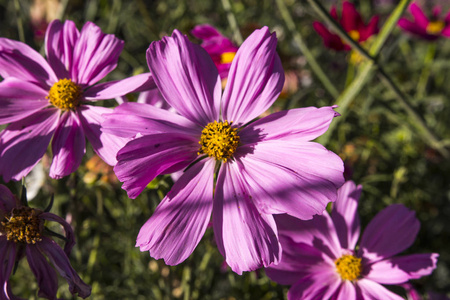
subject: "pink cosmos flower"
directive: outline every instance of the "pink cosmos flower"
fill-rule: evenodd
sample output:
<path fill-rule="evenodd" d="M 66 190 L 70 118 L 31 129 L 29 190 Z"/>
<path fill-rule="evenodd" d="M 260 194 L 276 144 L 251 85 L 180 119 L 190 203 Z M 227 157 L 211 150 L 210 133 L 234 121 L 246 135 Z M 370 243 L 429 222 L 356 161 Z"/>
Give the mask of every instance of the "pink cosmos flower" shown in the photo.
<path fill-rule="evenodd" d="M 50 299 L 56 299 L 58 284 L 58 279 L 55 271 L 47 260 L 47 258 L 61 276 L 65 278 L 69 284 L 70 292 L 84 298 L 88 297 L 92 289 L 82 281 L 69 262 L 68 256 L 74 244 L 74 235 L 71 227 L 65 220 L 54 214 L 25 206 L 20 204 L 20 200 L 11 193 L 6 186 L 0 185 L 0 260 L 1 264 L 0 281 L 2 288 L 0 295 L 0 299 L 20 299 L 12 294 L 9 282 L 9 278 L 17 261 L 26 256 L 29 265 L 38 282 L 39 290 L 38 296 Z M 44 225 L 45 220 L 57 222 L 63 226 L 65 232 L 66 242 L 64 250 L 54 241 L 49 237 L 45 236 Z"/>
<path fill-rule="evenodd" d="M 203 40 L 201 45 L 208 53 L 211 57 L 219 72 L 219 74 L 222 80 L 226 79 L 231 66 L 231 63 L 235 56 L 238 48 L 232 41 L 223 35 L 214 27 L 210 25 L 205 24 L 195 26 L 191 32 L 192 35 L 198 39 Z"/>
<path fill-rule="evenodd" d="M 324 133 L 337 113 L 331 107 L 317 108 L 311 107 L 278 112 L 251 123 L 255 118 L 268 109 L 277 98 L 283 86 L 284 74 L 280 59 L 276 52 L 276 37 L 265 27 L 250 35 L 238 50 L 232 63 L 223 96 L 218 71 L 210 57 L 203 48 L 191 42 L 176 29 L 171 36 L 150 44 L 147 54 L 148 65 L 161 94 L 177 113 L 140 103 L 125 103 L 117 107 L 102 125 L 104 131 L 128 138 L 136 137 L 117 153 L 118 162 L 114 169 L 130 199 L 138 196 L 150 181 L 160 174 L 166 174 L 185 169 L 184 173 L 159 205 L 153 215 L 140 230 L 136 245 L 157 259 L 163 258 L 168 265 L 174 265 L 183 261 L 191 254 L 203 235 L 213 213 L 213 227 L 218 248 L 233 271 L 240 273 L 278 262 L 281 252 L 273 214 L 288 213 L 298 218 L 309 219 L 312 215 L 322 213 L 327 203 L 335 200 L 336 190 L 343 182 L 343 161 L 318 143 L 309 142 Z"/>
<path fill-rule="evenodd" d="M 53 160 L 50 169 L 50 177 L 60 178 L 74 172 L 78 167 L 85 152 L 85 138 L 89 140 L 97 154 L 110 165 L 115 165 L 117 151 L 125 144 L 126 140 L 118 137 L 105 134 L 100 131 L 100 123 L 103 119 L 102 114 L 113 111 L 111 109 L 87 104 L 104 99 L 111 99 L 133 91 L 149 89 L 154 83 L 149 73 L 136 76 L 121 80 L 94 85 L 116 67 L 118 58 L 124 43 L 112 35 L 102 33 L 99 27 L 88 21 L 79 33 L 72 21 L 67 21 L 63 24 L 56 20 L 49 24 L 46 34 L 46 60 L 37 52 L 21 42 L 0 38 L 0 76 L 4 78 L 0 85 L 0 124 L 11 124 L 0 133 L 0 173 L 5 181 L 18 180 L 27 175 L 42 157 L 51 141 L 52 145 Z"/>
<path fill-rule="evenodd" d="M 360 221 L 357 212 L 358 200 L 362 189 L 361 185 L 357 186 L 351 181 L 347 181 L 340 189 L 330 217 L 327 212 L 308 221 L 302 221 L 287 215 L 276 216 L 280 240 L 283 250 L 282 259 L 278 265 L 269 267 L 265 272 L 271 279 L 281 284 L 292 285 L 288 293 L 288 299 L 333 299 L 340 300 L 369 299 L 398 300 L 404 299 L 391 292 L 380 284 L 396 285 L 431 274 L 436 267 L 438 254 L 434 253 L 394 256 L 412 245 L 418 232 L 420 225 L 414 212 L 399 204 L 389 206 L 377 214 L 368 225 L 360 240 L 359 247 L 356 246 L 360 233 Z"/>
<path fill-rule="evenodd" d="M 405 18 L 401 18 L 398 22 L 398 26 L 404 30 L 424 39 L 429 40 L 437 40 L 440 36 L 450 38 L 450 10 L 447 14 L 445 18 L 441 17 L 440 18 L 441 10 L 440 6 L 435 6 L 432 12 L 432 16 L 429 20 L 418 4 L 414 2 L 408 7 L 415 21 L 411 21 Z"/>
<path fill-rule="evenodd" d="M 352 3 L 345 1 L 342 8 L 342 15 L 340 19 L 337 14 L 336 8 L 334 5 L 330 12 L 331 16 L 338 22 L 353 40 L 360 43 L 364 42 L 374 35 L 378 33 L 378 23 L 379 17 L 374 15 L 366 26 L 364 23 L 361 16 Z M 352 48 L 347 44 L 336 34 L 329 31 L 325 25 L 317 21 L 313 22 L 313 27 L 322 38 L 325 46 L 338 51 L 348 51 Z"/>

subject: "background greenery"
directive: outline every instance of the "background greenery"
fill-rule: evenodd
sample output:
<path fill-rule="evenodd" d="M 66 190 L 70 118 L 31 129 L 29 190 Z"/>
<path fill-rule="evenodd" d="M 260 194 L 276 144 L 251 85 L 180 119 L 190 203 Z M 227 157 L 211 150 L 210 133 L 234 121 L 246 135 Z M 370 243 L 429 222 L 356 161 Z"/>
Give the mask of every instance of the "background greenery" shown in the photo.
<path fill-rule="evenodd" d="M 44 208 L 51 195 L 56 195 L 53 212 L 69 219 L 76 233 L 77 244 L 71 256 L 72 263 L 84 281 L 93 286 L 91 299 L 284 299 L 288 288 L 271 282 L 262 270 L 238 276 L 226 267 L 215 245 L 212 229 L 208 229 L 200 244 L 189 259 L 177 266 L 170 267 L 133 247 L 140 227 L 148 218 L 172 184 L 170 177 L 157 178 L 136 200 L 129 200 L 110 170 L 95 159 L 90 148 L 78 173 L 58 181 L 46 177 L 38 194 L 29 205 Z M 445 293 L 450 291 L 450 204 L 450 162 L 418 132 L 410 115 L 406 114 L 395 94 L 375 74 L 361 87 L 361 91 L 351 98 L 347 111 L 339 118 L 325 145 L 344 159 L 351 179 L 364 185 L 359 207 L 363 229 L 374 215 L 389 204 L 402 203 L 415 211 L 421 223 L 421 229 L 415 243 L 406 253 L 440 252 L 438 267 L 432 275 L 412 282 L 423 296 L 430 291 Z M 36 3 L 23 0 L 0 0 L 0 36 L 24 41 L 43 53 L 43 36 L 37 30 L 41 21 L 52 18 L 73 19 L 80 28 L 87 21 L 93 21 L 106 32 L 114 34 L 126 42 L 117 69 L 108 76 L 109 81 L 148 71 L 144 53 L 151 42 L 171 33 L 176 28 L 187 34 L 197 24 L 210 23 L 230 37 L 237 36 L 228 22 L 234 18 L 244 38 L 256 28 L 266 25 L 278 34 L 278 50 L 286 71 L 292 71 L 297 82 L 288 96 L 279 99 L 271 110 L 299 107 L 332 105 L 336 102 L 313 73 L 293 37 L 294 31 L 289 30 L 275 0 L 231 0 L 231 16 L 223 8 L 230 2 L 182 0 L 148 1 L 141 0 L 39 1 L 46 8 L 36 13 Z M 394 27 L 381 51 L 378 61 L 392 80 L 408 98 L 411 105 L 427 126 L 439 138 L 441 149 L 450 146 L 450 58 L 450 40 L 441 39 L 433 43 L 417 39 Z M 312 27 L 312 22 L 319 19 L 317 12 L 305 1 L 284 0 L 288 13 L 293 19 L 296 32 L 301 34 L 305 45 L 340 94 L 360 74 L 361 68 L 350 64 L 348 54 L 327 49 Z M 13 292 L 27 299 L 37 299 L 37 285 L 24 259 L 12 279 Z M 396 1 L 362 1 L 354 1 L 366 21 L 375 14 L 379 14 L 381 27 L 396 6 Z M 62 278 L 58 296 L 70 300 L 67 283 Z M 13 192 L 19 192 L 19 183 L 8 183 Z M 43 160 L 44 173 L 48 174 L 49 158 Z M 327 10 L 335 1 L 322 1 Z M 402 288 L 392 289 L 405 296 Z M 116 104 L 110 100 L 109 107 Z M 339 10 L 342 2 L 337 1 Z"/>

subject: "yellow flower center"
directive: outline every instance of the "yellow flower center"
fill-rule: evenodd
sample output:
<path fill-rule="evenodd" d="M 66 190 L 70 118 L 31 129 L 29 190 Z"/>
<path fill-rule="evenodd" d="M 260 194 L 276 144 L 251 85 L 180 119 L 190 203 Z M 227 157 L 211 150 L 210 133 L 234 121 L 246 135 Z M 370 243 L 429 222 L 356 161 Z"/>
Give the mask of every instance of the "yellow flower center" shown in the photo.
<path fill-rule="evenodd" d="M 352 281 L 358 278 L 361 272 L 362 267 L 361 264 L 361 258 L 358 258 L 352 255 L 343 255 L 342 257 L 338 258 L 335 262 L 336 267 L 337 271 L 343 280 L 348 280 Z"/>
<path fill-rule="evenodd" d="M 199 155 L 204 154 L 208 155 L 209 157 L 213 157 L 217 160 L 222 160 L 225 162 L 232 157 L 236 150 L 238 146 L 240 139 L 237 133 L 237 128 L 231 128 L 232 122 L 228 123 L 228 121 L 222 122 L 215 121 L 210 123 L 203 129 L 199 143 L 201 147 L 198 153 Z"/>
<path fill-rule="evenodd" d="M 441 33 L 445 26 L 445 23 L 442 21 L 432 21 L 427 25 L 426 30 L 428 34 L 437 35 Z"/>
<path fill-rule="evenodd" d="M 77 108 L 80 104 L 82 93 L 82 89 L 70 79 L 61 79 L 53 85 L 50 89 L 49 94 L 47 98 L 52 105 L 62 110 L 73 110 Z"/>
<path fill-rule="evenodd" d="M 4 219 L 1 223 L 1 231 L 7 238 L 7 240 L 13 241 L 16 243 L 21 243 L 34 244 L 42 240 L 41 236 L 42 230 L 41 222 L 43 222 L 38 216 L 38 212 L 32 208 L 26 207 L 19 208 L 14 208 Z"/>
<path fill-rule="evenodd" d="M 355 30 L 352 30 L 348 32 L 348 35 L 355 41 L 359 41 L 360 37 L 360 35 L 359 31 Z"/>
<path fill-rule="evenodd" d="M 225 52 L 220 55 L 221 60 L 222 65 L 223 64 L 227 64 L 232 62 L 236 54 L 236 52 Z"/>

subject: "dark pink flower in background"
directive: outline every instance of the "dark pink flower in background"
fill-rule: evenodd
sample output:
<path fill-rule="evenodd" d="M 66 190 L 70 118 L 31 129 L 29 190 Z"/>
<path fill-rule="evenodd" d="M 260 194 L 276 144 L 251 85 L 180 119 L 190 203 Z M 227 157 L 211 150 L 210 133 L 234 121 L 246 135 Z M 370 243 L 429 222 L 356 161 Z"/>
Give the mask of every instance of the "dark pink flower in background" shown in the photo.
<path fill-rule="evenodd" d="M 136 198 L 156 176 L 180 171 L 184 172 L 140 231 L 135 245 L 157 259 L 163 258 L 168 265 L 178 264 L 188 258 L 200 241 L 212 217 L 214 234 L 218 248 L 233 271 L 239 274 L 278 262 L 281 252 L 273 214 L 287 213 L 303 219 L 322 213 L 329 201 L 334 201 L 337 188 L 343 184 L 343 162 L 336 154 L 311 141 L 324 133 L 337 113 L 330 107 L 309 107 L 277 112 L 258 120 L 253 121 L 270 107 L 280 94 L 284 80 L 284 72 L 276 50 L 277 38 L 265 27 L 253 32 L 243 43 L 232 62 L 223 94 L 218 70 L 204 48 L 190 42 L 186 36 L 175 30 L 171 36 L 152 43 L 147 51 L 147 59 L 150 70 L 162 95 L 176 112 L 172 112 L 142 103 L 125 103 L 117 107 L 102 125 L 105 132 L 132 139 L 117 153 L 118 162 L 114 170 L 130 198 Z"/>
<path fill-rule="evenodd" d="M 54 267 L 62 277 L 67 280 L 70 292 L 84 298 L 90 296 L 91 288 L 83 282 L 69 262 L 68 256 L 75 242 L 73 230 L 66 221 L 57 215 L 22 205 L 18 199 L 4 185 L 0 185 L 0 261 L 1 265 L 0 280 L 1 287 L 0 299 L 20 299 L 12 294 L 9 279 L 16 262 L 26 256 L 30 268 L 37 280 L 39 288 L 38 296 L 50 299 L 56 299 L 58 280 Z M 53 221 L 62 225 L 67 239 L 64 250 L 53 240 L 45 235 L 44 226 L 45 221 Z"/>
<path fill-rule="evenodd" d="M 112 112 L 112 109 L 91 105 L 95 101 L 114 98 L 137 90 L 148 90 L 155 85 L 149 73 L 135 76 L 122 80 L 95 84 L 115 68 L 124 43 L 111 34 L 104 34 L 99 27 L 90 22 L 86 23 L 80 33 L 72 21 L 61 22 L 56 20 L 48 25 L 45 41 L 46 61 L 39 53 L 23 43 L 0 37 L 0 76 L 4 78 L 0 85 L 0 124 L 9 124 L 0 134 L 0 173 L 5 181 L 18 180 L 27 175 L 43 156 L 51 141 L 53 157 L 50 169 L 50 177 L 60 178 L 74 172 L 80 164 L 85 152 L 85 138 L 89 141 L 97 154 L 106 162 L 113 166 L 116 162 L 116 153 L 128 140 L 100 132 L 100 125 L 104 113 Z"/>
<path fill-rule="evenodd" d="M 219 74 L 222 80 L 227 78 L 231 65 L 231 63 L 234 58 L 238 48 L 232 41 L 220 33 L 216 28 L 212 26 L 207 24 L 195 26 L 191 32 L 192 35 L 198 39 L 203 40 L 201 45 L 207 52 L 211 57 L 219 72 Z"/>
<path fill-rule="evenodd" d="M 283 249 L 282 258 L 278 265 L 273 265 L 266 269 L 266 274 L 273 280 L 281 284 L 292 285 L 288 293 L 288 300 L 299 299 L 305 300 L 322 299 L 350 300 L 363 299 L 402 300 L 402 298 L 381 285 L 398 285 L 430 274 L 436 267 L 438 254 L 434 253 L 395 256 L 411 246 L 416 238 L 420 225 L 414 212 L 399 204 L 390 205 L 377 214 L 371 221 L 363 233 L 358 247 L 356 247 L 360 234 L 360 222 L 357 209 L 362 187 L 348 181 L 338 191 L 338 196 L 330 216 L 327 212 L 308 221 L 303 221 L 287 215 L 278 215 L 274 218 L 279 229 L 279 238 Z"/>
<path fill-rule="evenodd" d="M 414 34 L 414 35 L 427 40 L 435 40 L 442 37 L 450 38 L 450 10 L 445 17 L 441 16 L 441 10 L 440 6 L 435 6 L 432 12 L 432 16 L 428 18 L 418 4 L 414 2 L 409 6 L 409 10 L 414 20 L 412 21 L 406 18 L 401 18 L 398 22 L 398 26 L 407 32 Z"/>
<path fill-rule="evenodd" d="M 352 3 L 345 1 L 342 8 L 342 15 L 340 19 L 338 16 L 337 11 L 335 6 L 333 6 L 330 12 L 331 16 L 338 22 L 353 40 L 360 43 L 367 41 L 370 37 L 377 34 L 379 30 L 378 27 L 379 16 L 373 16 L 366 26 L 361 16 Z M 323 24 L 317 21 L 313 22 L 313 26 L 317 33 L 321 36 L 326 47 L 339 51 L 348 51 L 352 48 L 342 40 L 339 35 L 332 32 Z"/>

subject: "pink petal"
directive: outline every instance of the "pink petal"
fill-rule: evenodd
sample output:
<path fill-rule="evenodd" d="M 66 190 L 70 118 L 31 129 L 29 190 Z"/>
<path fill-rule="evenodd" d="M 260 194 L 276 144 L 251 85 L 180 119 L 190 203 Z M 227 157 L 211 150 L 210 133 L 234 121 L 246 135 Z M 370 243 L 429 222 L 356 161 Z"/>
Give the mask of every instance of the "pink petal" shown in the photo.
<path fill-rule="evenodd" d="M 397 25 L 401 28 L 406 31 L 417 35 L 423 38 L 428 39 L 435 39 L 439 36 L 435 36 L 429 35 L 426 31 L 426 29 L 421 27 L 417 24 L 410 21 L 404 18 L 399 19 L 399 20 Z"/>
<path fill-rule="evenodd" d="M 357 211 L 358 205 L 358 201 L 362 191 L 362 186 L 360 185 L 356 186 L 353 181 L 347 181 L 338 191 L 336 202 L 334 204 L 331 216 L 335 225 L 339 238 L 341 246 L 344 248 L 354 250 L 360 234 L 360 219 Z"/>
<path fill-rule="evenodd" d="M 38 283 L 39 289 L 38 295 L 45 298 L 50 299 L 56 299 L 56 295 L 58 287 L 58 280 L 56 274 L 54 270 L 49 264 L 45 257 L 41 254 L 36 245 L 31 244 L 26 246 L 26 254 L 28 263 L 32 271 L 36 278 Z"/>
<path fill-rule="evenodd" d="M 75 113 L 71 112 L 66 112 L 62 114 L 59 124 L 52 141 L 52 147 L 53 159 L 50 168 L 49 176 L 55 179 L 59 179 L 72 173 L 77 170 L 85 153 L 85 137 L 79 120 Z"/>
<path fill-rule="evenodd" d="M 82 29 L 73 51 L 73 58 L 72 75 L 78 71 L 77 78 L 77 83 L 84 86 L 89 86 L 99 81 L 109 73 L 116 67 L 119 56 L 124 46 L 124 42 L 115 37 L 113 34 L 104 34 L 99 27 L 91 22 L 86 22 Z"/>
<path fill-rule="evenodd" d="M 114 109 L 113 114 L 104 114 L 105 120 L 102 124 L 102 131 L 106 133 L 112 134 L 123 137 L 131 138 L 135 136 L 139 133 L 143 135 L 159 133 L 173 133 L 191 135 L 194 142 L 199 142 L 202 129 L 201 127 L 180 115 L 167 110 L 161 109 L 148 104 L 128 102 L 120 105 Z"/>
<path fill-rule="evenodd" d="M 16 244 L 7 240 L 6 236 L 0 236 L 0 261 L 2 262 L 0 270 L 0 283 L 2 286 L 2 292 L 0 292 L 0 299 L 15 299 L 11 292 L 10 288 L 8 286 L 8 282 L 12 272 L 15 263 L 16 257 Z"/>
<path fill-rule="evenodd" d="M 449 19 L 447 22 L 447 26 L 442 30 L 441 35 L 446 37 L 450 37 L 450 22 L 450 18 L 448 17 Z M 450 12 L 449 14 L 448 16 L 450 16 Z"/>
<path fill-rule="evenodd" d="M 367 25 L 360 29 L 360 37 L 359 41 L 361 42 L 365 41 L 371 37 L 372 36 L 378 33 L 379 30 L 378 27 L 379 16 L 373 16 Z"/>
<path fill-rule="evenodd" d="M 113 109 L 98 106 L 82 105 L 77 112 L 78 117 L 81 123 L 85 136 L 91 144 L 95 152 L 108 164 L 113 166 L 117 163 L 116 156 L 118 151 L 127 143 L 129 139 L 102 132 L 100 124 L 105 120 L 103 114 L 111 113 Z"/>
<path fill-rule="evenodd" d="M 280 236 L 288 237 L 296 243 L 303 243 L 316 248 L 329 257 L 333 261 L 340 257 L 343 253 L 339 241 L 334 225 L 328 213 L 326 211 L 321 215 L 315 215 L 312 220 L 304 221 L 285 214 L 279 215 L 275 215 L 275 219 Z"/>
<path fill-rule="evenodd" d="M 0 165 L 0 173 L 3 177 L 4 181 L 7 182 L 11 180 L 18 180 L 27 175 L 42 157 L 45 153 L 57 126 L 59 118 L 59 111 L 55 108 L 49 108 L 44 110 L 38 111 L 32 115 L 20 121 L 11 124 L 0 133 Z"/>
<path fill-rule="evenodd" d="M 355 282 L 358 295 L 359 295 L 358 299 L 371 300 L 381 300 L 379 299 L 388 300 L 404 300 L 403 297 L 398 296 L 381 285 L 373 281 L 366 279 L 361 279 Z"/>
<path fill-rule="evenodd" d="M 219 115 L 219 108 L 221 89 L 221 82 L 217 70 L 208 54 L 199 46 L 191 43 L 182 33 L 175 29 L 171 37 L 165 37 L 160 41 L 151 43 L 147 51 L 147 60 L 149 68 L 161 93 L 168 103 L 179 113 L 190 120 L 204 126 L 208 123 L 218 119 Z"/>
<path fill-rule="evenodd" d="M 54 72 L 45 59 L 36 51 L 27 45 L 21 42 L 7 39 L 8 38 L 0 38 L 0 76 L 4 78 L 13 77 L 26 81 L 32 82 L 44 88 L 49 88 L 58 80 Z"/>
<path fill-rule="evenodd" d="M 149 251 L 150 255 L 156 259 L 163 258 L 166 264 L 171 265 L 176 265 L 188 258 L 198 244 L 205 232 L 211 216 L 213 193 L 213 181 L 215 160 L 208 159 L 197 163 L 187 170 L 183 175 L 175 184 L 171 190 L 158 206 L 152 216 L 141 229 L 137 238 L 136 246 L 142 251 Z"/>
<path fill-rule="evenodd" d="M 426 254 L 416 254 L 403 256 L 399 256 L 384 260 L 382 260 L 368 266 L 367 269 L 368 274 L 364 276 L 366 278 L 382 284 L 400 284 L 412 279 L 417 279 L 423 276 L 430 275 L 435 268 L 439 254 L 433 253 Z"/>
<path fill-rule="evenodd" d="M 394 204 L 387 207 L 380 212 L 373 218 L 364 231 L 360 244 L 360 253 L 366 258 L 373 262 L 390 257 L 410 247 L 413 243 L 419 230 L 420 224 L 415 216 L 415 212 L 410 210 L 401 204 Z"/>
<path fill-rule="evenodd" d="M 314 139 L 326 132 L 330 124 L 334 117 L 339 116 L 339 114 L 333 110 L 333 107 L 323 107 L 321 108 L 311 107 L 300 108 L 277 112 L 260 119 L 249 125 L 243 128 L 240 134 L 242 144 L 248 144 L 257 142 L 260 140 L 271 140 L 288 139 L 304 141 L 309 141 Z"/>
<path fill-rule="evenodd" d="M 337 293 L 335 295 L 335 299 L 333 296 L 333 300 L 356 300 L 357 298 L 356 291 L 355 287 L 353 283 L 347 280 L 343 280 Z"/>
<path fill-rule="evenodd" d="M 71 250 L 75 243 L 74 233 L 69 223 L 68 223 L 62 218 L 52 213 L 46 212 L 44 212 L 39 215 L 39 218 L 59 223 L 63 228 L 65 233 L 66 240 L 67 240 L 65 244 L 64 251 L 66 255 L 70 255 Z"/>
<path fill-rule="evenodd" d="M 318 34 L 322 37 L 324 45 L 329 48 L 333 49 L 337 51 L 350 50 L 350 47 L 342 42 L 342 39 L 336 34 L 330 32 L 322 23 L 316 21 L 314 22 L 313 23 L 313 27 Z"/>
<path fill-rule="evenodd" d="M 86 90 L 83 95 L 86 100 L 92 101 L 108 99 L 113 99 L 120 96 L 130 93 L 144 91 L 151 89 L 156 89 L 155 83 L 150 73 L 144 73 L 121 80 L 112 81 L 98 84 Z"/>
<path fill-rule="evenodd" d="M 165 100 L 158 89 L 157 88 L 142 92 L 138 95 L 137 103 L 144 103 L 149 104 L 155 107 L 165 109 L 170 109 L 171 107 Z"/>
<path fill-rule="evenodd" d="M 416 2 L 413 2 L 409 7 L 409 9 L 414 18 L 415 23 L 419 25 L 420 27 L 425 28 L 426 28 L 429 22 L 428 18 L 425 15 L 422 10 Z"/>
<path fill-rule="evenodd" d="M 267 214 L 261 213 L 254 204 L 252 200 L 252 196 L 247 189 L 247 184 L 241 173 L 242 166 L 235 162 L 228 162 L 223 164 L 219 173 L 215 191 L 213 219 L 214 232 L 218 248 L 233 271 L 241 275 L 243 271 L 252 271 L 261 267 L 266 267 L 273 263 L 277 264 L 281 255 L 281 247 L 278 241 L 277 229 L 272 216 Z"/>
<path fill-rule="evenodd" d="M 158 175 L 164 173 L 175 166 L 179 166 L 178 170 L 188 166 L 197 156 L 198 144 L 189 139 L 184 135 L 176 134 L 156 134 L 139 137 L 127 143 L 119 152 L 117 156 L 118 162 L 114 169 L 115 174 L 121 182 L 124 182 L 122 188 L 127 191 L 129 197 L 133 199 L 139 195 L 151 180 L 152 180 Z"/>
<path fill-rule="evenodd" d="M 256 30 L 246 39 L 237 52 L 235 57 L 232 62 L 227 82 L 222 99 L 223 102 L 222 113 L 224 120 L 232 121 L 237 125 L 242 125 L 254 119 L 268 109 L 278 97 L 282 89 L 284 82 L 284 71 L 279 57 L 276 50 L 277 39 L 275 33 L 271 34 L 266 26 L 261 29 Z"/>
<path fill-rule="evenodd" d="M 9 189 L 5 186 L 1 184 L 0 185 L 0 209 L 3 213 L 7 213 L 12 211 L 12 209 L 16 207 L 16 200 L 14 196 Z"/>
<path fill-rule="evenodd" d="M 78 296 L 84 298 L 88 297 L 91 293 L 91 287 L 84 283 L 72 267 L 67 256 L 57 243 L 45 236 L 42 241 L 38 245 L 40 251 L 46 254 L 50 261 L 62 277 L 66 279 L 69 285 L 69 289 L 72 294 L 78 293 Z"/>
<path fill-rule="evenodd" d="M 322 145 L 310 142 L 269 140 L 254 145 L 242 146 L 237 151 L 235 156 L 240 159 L 245 167 L 243 171 L 253 195 L 253 200 L 259 209 L 265 213 L 272 214 L 287 213 L 301 219 L 311 219 L 314 214 L 321 214 L 329 202 L 334 202 L 336 198 L 336 190 L 344 183 L 343 174 L 343 164 L 341 159 L 335 154 L 325 149 Z"/>
<path fill-rule="evenodd" d="M 344 3 L 343 1 L 342 17 L 340 21 L 341 24 L 345 31 L 349 32 L 353 30 L 355 30 L 359 32 L 360 28 L 364 26 L 361 16 L 354 6 L 351 2 L 345 1 Z"/>
<path fill-rule="evenodd" d="M 207 41 L 211 39 L 212 39 L 223 36 L 216 28 L 208 24 L 202 24 L 194 27 L 191 31 L 191 33 L 195 38 Z"/>
<path fill-rule="evenodd" d="M 326 265 L 326 268 L 319 269 L 312 273 L 308 276 L 303 278 L 293 285 L 289 290 L 287 296 L 288 300 L 295 300 L 299 299 L 304 300 L 329 299 L 336 293 L 342 281 L 337 274 L 334 268 Z M 347 300 L 353 300 L 352 298 Z"/>
<path fill-rule="evenodd" d="M 80 34 L 73 21 L 68 20 L 62 23 L 58 20 L 54 20 L 48 25 L 45 37 L 45 47 L 47 59 L 49 63 L 55 72 L 58 78 L 67 78 L 76 79 L 78 71 L 76 68 L 72 68 L 73 64 L 73 50 L 75 45 L 78 40 Z"/>
<path fill-rule="evenodd" d="M 5 124 L 14 122 L 22 119 L 49 105 L 49 101 L 45 98 L 49 93 L 35 84 L 12 77 L 9 77 L 0 82 L 0 124 Z"/>

